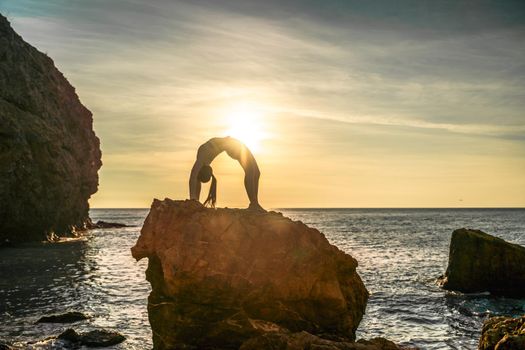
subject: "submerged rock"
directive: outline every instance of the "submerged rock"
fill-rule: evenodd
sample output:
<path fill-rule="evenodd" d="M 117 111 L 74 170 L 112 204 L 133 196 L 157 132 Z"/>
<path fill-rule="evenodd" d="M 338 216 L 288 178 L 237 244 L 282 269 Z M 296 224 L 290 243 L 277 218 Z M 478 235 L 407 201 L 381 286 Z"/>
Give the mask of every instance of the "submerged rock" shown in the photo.
<path fill-rule="evenodd" d="M 480 350 L 521 350 L 525 349 L 525 315 L 517 318 L 505 317 L 492 317 L 485 321 L 483 326 L 478 348 Z"/>
<path fill-rule="evenodd" d="M 469 293 L 483 292 L 487 291 L 492 294 L 513 297 L 525 297 L 525 247 L 510 243 L 481 231 L 462 228 L 454 231 L 451 238 L 448 268 L 445 274 L 439 281 L 445 289 Z"/>
<path fill-rule="evenodd" d="M 270 332 L 305 332 L 350 341 L 355 340 L 355 332 L 365 310 L 368 293 L 356 270 L 357 261 L 329 243 L 322 233 L 299 222 L 295 222 L 275 212 L 258 212 L 240 209 L 210 209 L 195 201 L 175 201 L 166 199 L 154 201 L 132 254 L 138 260 L 148 256 L 149 262 L 146 274 L 153 288 L 148 300 L 148 311 L 155 349 L 172 349 L 187 346 L 199 348 L 238 348 L 248 339 Z"/>
<path fill-rule="evenodd" d="M 97 191 L 98 181 L 97 172 L 101 165 L 101 153 L 98 139 L 93 130 L 92 113 L 81 104 L 75 91 L 50 58 L 27 43 L 14 32 L 6 18 L 0 15 L 0 242 L 8 241 L 12 243 L 35 240 L 43 240 L 60 236 L 74 234 L 75 230 L 83 228 L 88 217 L 88 198 Z"/>
<path fill-rule="evenodd" d="M 37 322 L 38 323 L 70 323 L 85 320 L 89 318 L 81 312 L 66 312 L 68 313 L 45 316 L 41 317 Z"/>

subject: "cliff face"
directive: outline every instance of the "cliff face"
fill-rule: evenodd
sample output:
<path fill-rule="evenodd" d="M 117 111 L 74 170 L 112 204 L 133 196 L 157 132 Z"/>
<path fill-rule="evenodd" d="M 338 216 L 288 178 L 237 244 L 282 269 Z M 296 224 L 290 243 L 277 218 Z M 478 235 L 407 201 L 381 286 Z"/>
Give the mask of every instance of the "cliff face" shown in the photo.
<path fill-rule="evenodd" d="M 495 295 L 515 297 L 525 297 L 525 248 L 516 244 L 512 244 L 478 230 L 464 229 L 458 229 L 453 232 L 451 240 L 448 266 L 445 275 L 441 281 L 444 288 L 468 293 L 483 292 L 487 291 Z"/>
<path fill-rule="evenodd" d="M 93 130 L 91 112 L 82 105 L 74 89 L 57 69 L 51 59 L 31 46 L 14 32 L 6 18 L 0 15 L 0 244 L 7 239 L 11 241 L 41 240 L 52 234 L 62 235 L 83 227 L 88 217 L 88 197 L 97 191 L 98 181 L 97 172 L 101 165 L 101 154 L 98 140 Z"/>
<path fill-rule="evenodd" d="M 207 209 L 196 201 L 174 201 L 167 199 L 163 201 L 155 200 L 132 253 L 136 259 L 149 258 L 147 277 L 152 286 L 148 307 L 155 349 L 169 349 L 187 346 L 199 348 L 239 348 L 246 340 L 273 331 L 282 333 L 304 331 L 334 339 L 354 340 L 356 329 L 365 311 L 368 293 L 356 271 L 357 261 L 329 243 L 322 233 L 299 222 L 295 222 L 277 213 L 262 213 L 238 209 Z"/>

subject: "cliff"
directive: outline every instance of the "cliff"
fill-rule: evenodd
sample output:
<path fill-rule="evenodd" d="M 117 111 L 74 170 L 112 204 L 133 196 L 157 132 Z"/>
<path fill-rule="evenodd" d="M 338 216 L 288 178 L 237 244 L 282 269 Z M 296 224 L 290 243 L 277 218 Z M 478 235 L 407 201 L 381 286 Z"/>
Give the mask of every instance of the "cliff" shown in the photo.
<path fill-rule="evenodd" d="M 0 15 L 0 244 L 6 240 L 17 241 L 39 240 L 72 233 L 75 229 L 83 228 L 88 217 L 88 197 L 97 191 L 98 179 L 97 172 L 101 165 L 101 156 L 99 141 L 93 130 L 91 112 L 81 104 L 75 90 L 58 70 L 51 59 L 27 43 L 14 32 L 6 18 Z"/>
<path fill-rule="evenodd" d="M 238 348 L 244 343 L 268 333 L 284 335 L 303 331 L 330 339 L 350 342 L 355 340 L 355 332 L 365 310 L 368 293 L 356 271 L 357 261 L 329 243 L 322 233 L 299 222 L 293 221 L 275 212 L 263 213 L 239 209 L 210 209 L 195 201 L 175 201 L 166 199 L 154 201 L 132 254 L 136 259 L 149 258 L 147 277 L 153 287 L 148 302 L 148 311 L 155 349 L 192 348 Z M 244 348 L 252 348 L 248 342 Z"/>
<path fill-rule="evenodd" d="M 441 281 L 443 288 L 469 293 L 489 291 L 491 294 L 512 297 L 525 297 L 525 248 L 516 244 L 512 244 L 478 230 L 464 229 L 454 230 L 451 240 L 448 266 L 445 274 Z"/>

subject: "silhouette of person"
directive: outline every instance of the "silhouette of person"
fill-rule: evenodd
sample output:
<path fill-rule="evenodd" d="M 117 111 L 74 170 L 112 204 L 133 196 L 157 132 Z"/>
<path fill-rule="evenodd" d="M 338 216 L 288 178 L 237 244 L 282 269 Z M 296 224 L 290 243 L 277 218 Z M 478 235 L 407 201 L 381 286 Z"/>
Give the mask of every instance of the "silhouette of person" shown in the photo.
<path fill-rule="evenodd" d="M 258 188 L 260 173 L 257 163 L 252 153 L 245 145 L 235 138 L 229 137 L 225 137 L 221 138 L 217 137 L 209 140 L 199 147 L 196 160 L 192 168 L 189 181 L 190 199 L 199 200 L 201 188 L 201 183 L 207 183 L 211 177 L 212 181 L 208 196 L 204 203 L 205 206 L 208 205 L 215 208 L 217 182 L 210 164 L 218 155 L 224 151 L 232 158 L 239 162 L 245 173 L 244 184 L 250 203 L 248 209 L 260 210 L 264 210 L 258 202 Z"/>

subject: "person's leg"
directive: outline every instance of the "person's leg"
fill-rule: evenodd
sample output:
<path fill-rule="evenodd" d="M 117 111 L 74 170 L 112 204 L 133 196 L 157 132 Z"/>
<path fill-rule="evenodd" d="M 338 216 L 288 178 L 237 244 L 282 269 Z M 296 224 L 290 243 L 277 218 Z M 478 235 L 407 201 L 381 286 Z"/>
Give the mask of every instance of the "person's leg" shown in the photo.
<path fill-rule="evenodd" d="M 246 190 L 250 201 L 250 205 L 249 208 L 256 209 L 263 209 L 258 202 L 258 192 L 260 172 L 256 169 L 257 170 L 250 171 L 246 173 L 244 181 Z"/>
<path fill-rule="evenodd" d="M 257 169 L 253 174 L 252 179 L 254 194 L 254 203 L 259 204 L 258 199 L 258 191 L 259 183 L 260 173 Z"/>
<path fill-rule="evenodd" d="M 244 182 L 245 188 L 250 202 L 250 206 L 253 203 L 257 203 L 257 195 L 256 190 L 253 183 L 253 172 L 247 172 L 245 173 Z"/>

